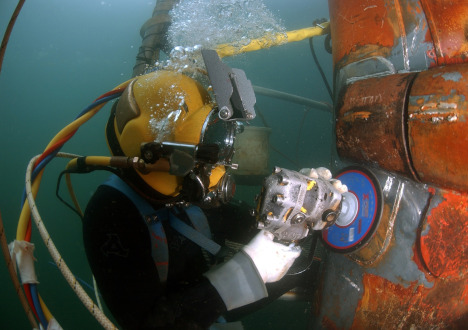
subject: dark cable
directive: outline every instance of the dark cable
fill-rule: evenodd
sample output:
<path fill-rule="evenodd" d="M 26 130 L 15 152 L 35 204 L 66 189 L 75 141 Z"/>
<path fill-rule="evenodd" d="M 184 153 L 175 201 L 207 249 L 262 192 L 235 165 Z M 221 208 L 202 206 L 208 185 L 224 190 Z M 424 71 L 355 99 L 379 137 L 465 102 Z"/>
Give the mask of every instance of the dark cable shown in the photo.
<path fill-rule="evenodd" d="M 326 78 L 322 68 L 319 62 L 314 49 L 313 42 L 313 38 L 309 38 L 309 43 L 311 52 L 317 67 L 319 71 L 323 81 L 327 89 L 329 95 L 332 100 L 333 100 L 333 94 L 329 84 Z"/>
<path fill-rule="evenodd" d="M 330 54 L 332 54 L 332 50 L 331 37 L 331 33 L 328 33 L 325 38 L 324 43 L 324 47 L 326 51 Z"/>
<path fill-rule="evenodd" d="M 60 195 L 60 188 L 61 180 L 64 174 L 69 173 L 81 174 L 85 173 L 89 173 L 96 170 L 105 170 L 117 175 L 118 171 L 111 167 L 105 166 L 86 166 L 86 169 L 82 168 L 81 169 L 65 170 L 61 172 L 57 180 L 56 191 L 56 197 L 66 206 L 79 216 L 79 217 L 82 221 L 82 217 L 79 211 L 72 205 L 63 199 Z"/>

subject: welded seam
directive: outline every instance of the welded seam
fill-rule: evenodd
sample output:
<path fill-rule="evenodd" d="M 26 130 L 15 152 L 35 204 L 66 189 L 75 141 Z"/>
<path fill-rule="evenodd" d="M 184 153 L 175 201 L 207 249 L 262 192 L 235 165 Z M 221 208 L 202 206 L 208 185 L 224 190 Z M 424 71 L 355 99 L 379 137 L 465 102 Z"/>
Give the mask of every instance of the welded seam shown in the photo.
<path fill-rule="evenodd" d="M 408 84 L 405 94 L 404 98 L 402 126 L 403 132 L 402 131 L 403 137 L 403 147 L 405 151 L 407 158 L 407 162 L 408 168 L 412 175 L 414 180 L 421 183 L 421 180 L 415 168 L 412 157 L 411 151 L 409 145 L 409 138 L 410 140 L 409 133 L 409 105 L 410 93 L 413 85 L 419 73 L 416 73 Z"/>

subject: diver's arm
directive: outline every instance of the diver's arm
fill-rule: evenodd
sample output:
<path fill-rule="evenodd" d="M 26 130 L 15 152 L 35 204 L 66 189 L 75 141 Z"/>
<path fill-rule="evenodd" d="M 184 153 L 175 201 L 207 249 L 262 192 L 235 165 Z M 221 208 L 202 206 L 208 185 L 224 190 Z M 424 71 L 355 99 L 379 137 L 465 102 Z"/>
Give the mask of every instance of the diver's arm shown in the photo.
<path fill-rule="evenodd" d="M 216 321 L 226 310 L 223 302 L 214 288 L 205 278 L 200 278 L 200 282 L 192 286 L 179 292 L 174 292 L 166 296 L 162 296 L 157 299 L 151 311 L 147 313 L 139 329 L 155 329 L 159 328 L 170 329 L 206 329 Z"/>
<path fill-rule="evenodd" d="M 180 328 L 188 328 L 207 327 L 228 310 L 232 310 L 267 297 L 265 283 L 278 280 L 298 255 L 298 251 L 291 251 L 285 246 L 275 243 L 262 231 L 228 262 L 202 276 L 203 272 L 201 268 L 191 271 L 187 278 L 191 285 L 181 285 L 173 280 L 181 273 L 171 271 L 179 261 L 177 257 L 171 260 L 168 283 L 165 288 L 159 281 L 158 273 L 151 255 L 151 248 L 148 230 L 135 206 L 120 192 L 108 186 L 100 186 L 88 205 L 83 222 L 83 236 L 88 259 L 102 295 L 108 307 L 121 326 L 125 328 L 155 328 L 159 327 Z M 171 250 L 171 230 L 167 228 L 168 243 Z M 194 244 L 185 239 L 181 244 Z M 181 246 L 180 250 L 190 250 L 187 246 Z M 191 250 L 200 249 L 194 245 Z M 261 260 L 268 259 L 266 263 Z"/>

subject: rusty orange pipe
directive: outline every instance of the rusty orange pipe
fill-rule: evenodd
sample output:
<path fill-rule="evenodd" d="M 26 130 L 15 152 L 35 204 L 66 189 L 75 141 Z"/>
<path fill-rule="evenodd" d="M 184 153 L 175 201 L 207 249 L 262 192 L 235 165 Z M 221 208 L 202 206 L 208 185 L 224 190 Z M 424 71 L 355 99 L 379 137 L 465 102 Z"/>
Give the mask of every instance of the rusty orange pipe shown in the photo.
<path fill-rule="evenodd" d="M 408 105 L 408 143 L 413 165 L 418 176 L 422 182 L 432 183 L 436 185 L 461 191 L 468 191 L 468 64 L 461 64 L 435 68 L 419 73 L 414 82 L 410 93 Z"/>
<path fill-rule="evenodd" d="M 468 144 L 466 119 L 468 106 L 465 100 L 468 96 L 468 2 L 464 0 L 453 0 L 448 5 L 445 1 L 433 0 L 372 0 L 368 1 L 356 0 L 343 1 L 329 0 L 334 65 L 337 124 L 336 128 L 338 153 L 342 156 L 359 162 L 375 164 L 385 169 L 405 175 L 415 180 L 461 191 L 468 191 Z M 442 69 L 441 64 L 451 64 Z"/>
<path fill-rule="evenodd" d="M 443 67 L 436 67 L 420 73 L 408 73 L 368 79 L 356 82 L 346 88 L 337 107 L 337 123 L 336 130 L 338 151 L 341 156 L 362 163 L 370 163 L 393 172 L 399 173 L 418 181 L 456 190 L 468 192 L 468 64 L 460 64 Z"/>
<path fill-rule="evenodd" d="M 372 0 L 368 1 L 356 0 L 329 0 L 334 65 L 341 66 L 370 56 L 382 56 L 388 58 L 395 54 L 395 48 L 400 47 L 399 55 L 403 57 L 411 57 L 418 47 L 425 47 L 426 60 L 431 66 L 453 63 L 468 62 L 468 43 L 466 35 L 466 27 L 468 23 L 468 6 L 465 0 L 451 0 L 450 2 L 437 0 L 422 0 L 418 1 L 400 0 L 389 1 L 383 0 Z M 422 33 L 419 40 L 419 33 Z"/>

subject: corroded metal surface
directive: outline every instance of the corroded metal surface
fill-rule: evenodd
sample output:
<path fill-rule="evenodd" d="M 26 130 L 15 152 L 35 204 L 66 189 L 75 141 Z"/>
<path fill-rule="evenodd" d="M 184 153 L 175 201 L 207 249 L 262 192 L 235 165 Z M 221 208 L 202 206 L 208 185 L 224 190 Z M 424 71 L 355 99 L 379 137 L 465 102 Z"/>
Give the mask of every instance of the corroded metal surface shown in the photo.
<path fill-rule="evenodd" d="M 337 148 L 340 156 L 360 163 L 375 164 L 387 170 L 402 174 L 414 180 L 460 191 L 468 191 L 468 127 L 468 64 L 459 64 L 434 68 L 418 73 L 390 75 L 378 78 L 371 78 L 355 82 L 345 89 L 336 108 L 337 114 L 336 134 L 337 138 Z"/>
<path fill-rule="evenodd" d="M 431 0 L 421 0 L 422 6 L 426 15 L 430 30 L 431 35 L 426 37 L 433 40 L 435 52 L 432 56 L 436 59 L 436 65 L 441 65 L 465 62 L 468 62 L 468 4 L 466 0 L 453 0 L 449 1 Z"/>
<path fill-rule="evenodd" d="M 358 0 L 329 0 L 330 15 L 333 40 L 333 58 L 334 64 L 343 67 L 350 63 L 373 57 L 384 57 L 391 61 L 397 70 L 415 71 L 434 66 L 441 65 L 468 62 L 468 39 L 467 35 L 468 13 L 468 4 L 466 0 L 453 0 L 449 1 L 431 0 L 370 0 L 366 1 Z"/>
<path fill-rule="evenodd" d="M 363 281 L 364 293 L 358 304 L 354 320 L 351 329 L 380 329 L 411 328 L 422 329 L 426 328 L 451 329 L 462 329 L 468 320 L 465 315 L 467 311 L 468 295 L 462 291 L 464 284 L 462 280 L 452 281 L 435 281 L 434 286 L 429 288 L 412 283 L 407 287 L 393 283 L 381 277 L 371 274 L 364 274 Z"/>
<path fill-rule="evenodd" d="M 420 253 L 421 259 L 428 272 L 434 276 L 449 280 L 461 278 L 467 275 L 468 267 L 468 195 L 445 191 L 437 191 L 433 190 L 434 197 L 432 198 L 430 210 L 421 227 L 420 241 L 418 246 Z"/>
<path fill-rule="evenodd" d="M 464 0 L 443 1 L 437 0 L 345 0 L 329 0 L 331 30 L 333 49 L 333 59 L 335 75 L 335 90 L 339 91 L 345 86 L 362 79 L 405 72 L 416 72 L 426 70 L 431 67 L 442 65 L 468 62 L 468 2 Z"/>
<path fill-rule="evenodd" d="M 329 5 L 331 21 L 331 31 L 333 38 L 333 59 L 335 64 L 339 62 L 346 57 L 352 57 L 348 62 L 361 58 L 362 54 L 387 57 L 391 51 L 395 44 L 395 31 L 391 21 L 388 19 L 389 15 L 384 0 L 377 0 L 364 2 L 359 0 L 353 1 L 330 0 Z M 372 16 L 368 14 L 372 12 Z"/>
<path fill-rule="evenodd" d="M 355 83 L 348 87 L 342 97 L 337 107 L 337 123 L 336 127 L 337 147 L 340 156 L 364 163 L 371 163 L 376 164 L 383 168 L 410 176 L 414 174 L 411 164 L 406 139 L 405 106 L 408 89 L 415 74 L 401 74 L 363 80 Z"/>
<path fill-rule="evenodd" d="M 414 167 L 421 181 L 463 191 L 468 191 L 468 121 L 468 65 L 462 64 L 435 68 L 419 73 L 414 82 L 410 94 L 408 106 L 408 127 L 410 152 Z"/>
<path fill-rule="evenodd" d="M 366 1 L 358 0 L 330 0 L 329 3 L 335 77 L 335 87 L 338 91 L 344 86 L 356 80 L 402 72 L 414 72 L 424 70 L 436 64 L 435 52 L 428 23 L 423 8 L 419 0 L 370 0 Z"/>
<path fill-rule="evenodd" d="M 468 323 L 468 123 L 468 0 L 348 0 L 329 0 L 336 90 L 337 144 L 339 155 L 362 164 L 376 165 L 391 172 L 373 169 L 378 175 L 384 198 L 384 212 L 378 228 L 367 245 L 350 255 L 341 255 L 331 252 L 325 267 L 319 303 L 313 313 L 312 328 L 340 329 L 433 328 L 465 329 Z M 432 187 L 411 181 L 394 173 L 401 173 L 414 180 L 459 191 L 455 192 Z"/>
<path fill-rule="evenodd" d="M 320 304 L 313 314 L 311 328 L 342 329 L 417 329 L 438 328 L 463 329 L 468 323 L 468 264 L 466 251 L 468 244 L 468 195 L 431 188 L 373 168 L 382 186 L 386 205 L 393 212 L 384 212 L 383 216 L 390 218 L 381 220 L 380 225 L 386 227 L 380 232 L 389 235 L 390 243 L 385 249 L 379 249 L 379 258 L 364 265 L 355 261 L 354 255 L 342 255 L 330 252 L 325 267 L 321 291 Z M 392 215 L 395 216 L 393 227 L 389 228 Z M 378 235 L 375 239 L 382 240 L 382 236 Z"/>

